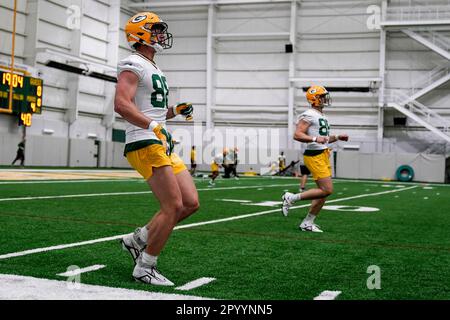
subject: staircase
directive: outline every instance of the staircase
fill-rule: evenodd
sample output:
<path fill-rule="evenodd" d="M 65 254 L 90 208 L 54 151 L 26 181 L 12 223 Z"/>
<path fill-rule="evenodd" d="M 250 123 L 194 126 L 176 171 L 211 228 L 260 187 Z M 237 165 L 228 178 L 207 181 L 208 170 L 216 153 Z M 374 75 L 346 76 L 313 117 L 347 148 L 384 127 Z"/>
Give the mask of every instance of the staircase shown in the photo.
<path fill-rule="evenodd" d="M 404 114 L 419 124 L 423 126 L 449 143 L 450 143 L 450 121 L 446 119 L 430 108 L 415 100 L 410 100 L 410 98 L 407 94 L 400 90 L 386 90 L 385 101 L 386 105 L 395 109 Z M 409 101 L 406 104 L 405 101 Z"/>

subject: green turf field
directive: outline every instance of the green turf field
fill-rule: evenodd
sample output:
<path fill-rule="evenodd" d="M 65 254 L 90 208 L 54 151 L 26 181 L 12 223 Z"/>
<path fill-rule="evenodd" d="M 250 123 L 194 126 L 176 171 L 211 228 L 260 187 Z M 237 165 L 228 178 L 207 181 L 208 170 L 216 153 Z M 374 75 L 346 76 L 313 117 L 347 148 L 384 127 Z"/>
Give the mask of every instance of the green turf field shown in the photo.
<path fill-rule="evenodd" d="M 237 180 L 218 180 L 214 188 L 208 187 L 206 180 L 196 180 L 200 198 L 201 208 L 197 213 L 181 223 L 187 227 L 175 230 L 159 259 L 159 269 L 178 286 L 203 277 L 216 278 L 212 282 L 188 291 L 144 285 L 133 281 L 131 277 L 133 265 L 128 253 L 121 250 L 117 239 L 59 249 L 14 256 L 5 256 L 6 254 L 121 235 L 133 231 L 135 227 L 144 225 L 157 207 L 157 203 L 142 180 L 66 182 L 12 183 L 0 182 L 0 274 L 15 274 L 47 279 L 66 280 L 57 274 L 65 272 L 68 266 L 75 265 L 83 268 L 95 265 L 106 265 L 102 269 L 81 274 L 81 283 L 167 293 L 174 293 L 220 299 L 268 299 L 311 300 L 325 290 L 342 292 L 336 299 L 450 299 L 450 185 L 403 184 L 382 182 L 335 180 L 335 194 L 329 198 L 331 206 L 344 206 L 339 210 L 324 210 L 316 221 L 325 232 L 321 234 L 300 232 L 297 225 L 307 212 L 307 201 L 295 204 L 303 207 L 291 210 L 289 217 L 283 217 L 279 211 L 281 193 L 285 190 L 298 191 L 298 181 L 294 179 L 244 178 Z M 378 266 L 381 271 L 381 289 L 368 290 L 367 281 L 372 274 L 367 272 L 369 266 Z M 352 211 L 359 207 L 376 208 L 380 211 L 366 212 Z M 218 220 L 233 217 L 237 219 Z"/>

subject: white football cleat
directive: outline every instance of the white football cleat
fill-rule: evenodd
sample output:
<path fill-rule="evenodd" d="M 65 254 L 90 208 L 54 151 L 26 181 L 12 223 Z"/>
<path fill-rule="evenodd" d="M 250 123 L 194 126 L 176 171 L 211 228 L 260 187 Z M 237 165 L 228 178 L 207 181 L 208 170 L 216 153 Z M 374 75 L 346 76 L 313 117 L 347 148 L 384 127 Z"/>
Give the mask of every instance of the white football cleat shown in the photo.
<path fill-rule="evenodd" d="M 282 213 L 286 218 L 288 215 L 289 208 L 294 204 L 292 202 L 288 200 L 288 196 L 294 195 L 292 193 L 286 192 L 285 193 L 282 197 Z"/>
<path fill-rule="evenodd" d="M 306 231 L 313 232 L 321 233 L 323 232 L 319 227 L 319 226 L 313 223 L 308 223 L 302 222 L 299 227 L 302 231 Z"/>
<path fill-rule="evenodd" d="M 137 228 L 134 232 L 134 233 L 127 235 L 120 240 L 121 244 L 122 244 L 122 248 L 130 253 L 135 264 L 141 252 L 146 248 L 146 244 L 143 244 L 141 240 L 140 240 L 138 236 L 140 232 L 140 228 Z"/>
<path fill-rule="evenodd" d="M 145 265 L 141 260 L 141 258 L 138 258 L 137 263 L 132 273 L 133 277 L 136 281 L 141 282 L 148 284 L 162 286 L 172 286 L 175 284 L 169 280 L 165 277 L 157 270 L 156 266 Z"/>

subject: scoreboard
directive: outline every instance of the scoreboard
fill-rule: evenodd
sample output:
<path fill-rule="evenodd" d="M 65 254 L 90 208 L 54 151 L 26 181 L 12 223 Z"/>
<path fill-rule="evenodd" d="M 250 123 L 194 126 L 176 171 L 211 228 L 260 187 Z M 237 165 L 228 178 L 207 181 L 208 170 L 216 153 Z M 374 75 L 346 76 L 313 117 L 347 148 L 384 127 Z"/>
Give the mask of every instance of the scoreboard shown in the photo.
<path fill-rule="evenodd" d="M 3 71 L 0 71 L 0 113 L 10 113 L 18 116 L 19 120 L 19 125 L 31 126 L 32 122 L 32 114 L 35 113 L 41 114 L 43 87 L 43 80 L 41 79 L 12 73 Z M 9 95 L 11 82 L 12 83 L 13 95 L 12 109 L 9 109 Z"/>

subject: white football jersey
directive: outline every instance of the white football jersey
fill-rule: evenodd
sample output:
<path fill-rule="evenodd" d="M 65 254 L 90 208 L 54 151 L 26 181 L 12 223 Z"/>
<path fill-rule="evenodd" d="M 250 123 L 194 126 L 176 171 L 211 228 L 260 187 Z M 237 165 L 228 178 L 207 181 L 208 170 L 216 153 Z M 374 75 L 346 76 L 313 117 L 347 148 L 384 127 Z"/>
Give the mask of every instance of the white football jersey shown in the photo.
<path fill-rule="evenodd" d="M 166 115 L 168 111 L 168 100 L 169 88 L 163 72 L 153 63 L 141 54 L 135 52 L 118 63 L 117 75 L 124 71 L 130 71 L 134 73 L 138 76 L 139 81 L 134 100 L 135 104 L 142 113 L 154 120 L 164 127 L 166 123 Z M 126 130 L 126 144 L 138 141 L 152 139 L 159 140 L 151 129 L 143 129 L 128 122 Z"/>
<path fill-rule="evenodd" d="M 298 118 L 297 123 L 302 120 L 303 120 L 311 124 L 310 125 L 307 131 L 307 135 L 314 137 L 322 136 L 325 137 L 329 137 L 330 133 L 330 128 L 328 123 L 328 119 L 320 112 L 312 108 L 310 108 L 301 114 Z M 306 144 L 306 150 L 322 150 L 328 148 L 328 144 L 321 144 L 316 142 L 312 142 Z"/>

